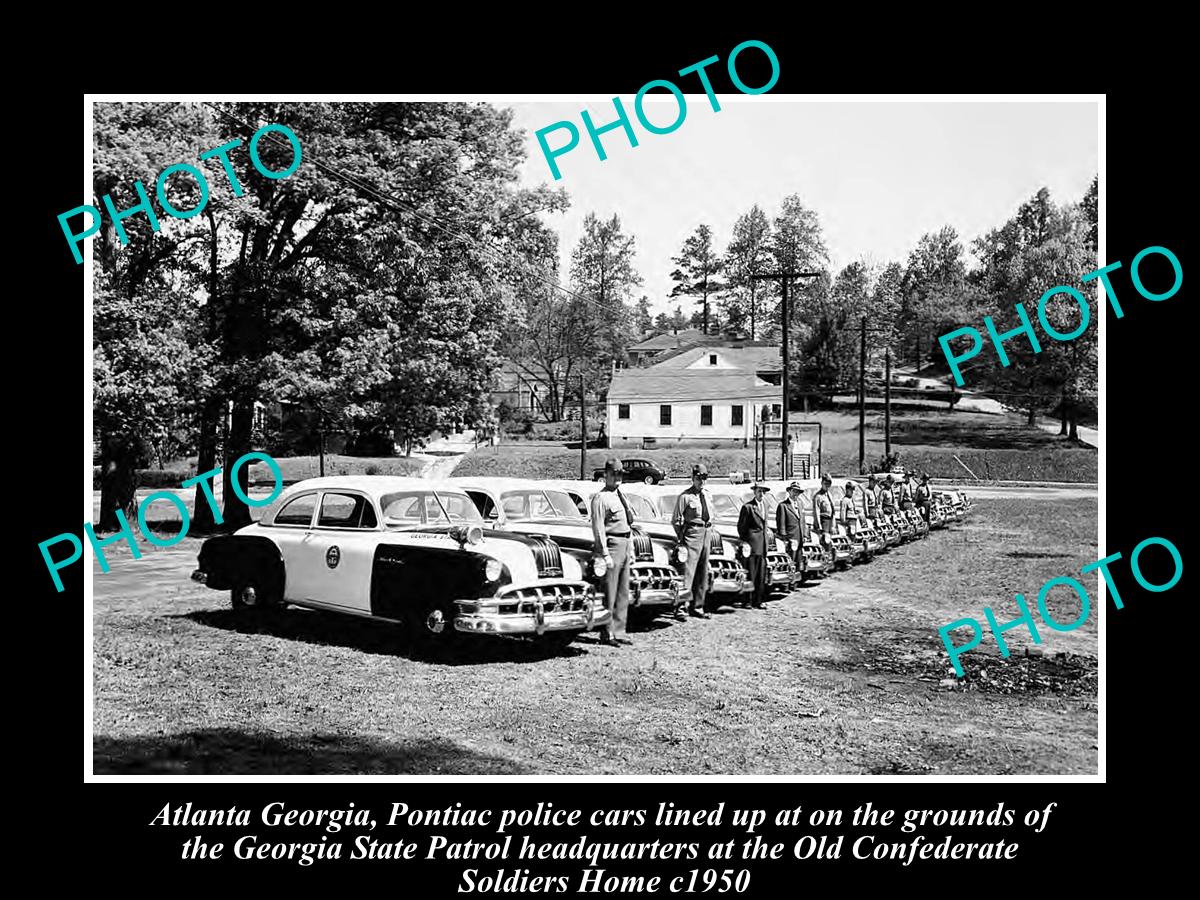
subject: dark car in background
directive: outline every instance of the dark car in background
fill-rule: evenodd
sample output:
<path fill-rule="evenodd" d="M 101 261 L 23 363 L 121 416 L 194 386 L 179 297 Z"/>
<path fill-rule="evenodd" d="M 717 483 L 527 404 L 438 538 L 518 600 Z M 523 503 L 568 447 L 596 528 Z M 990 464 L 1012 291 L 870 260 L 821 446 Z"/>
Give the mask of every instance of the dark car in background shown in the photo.
<path fill-rule="evenodd" d="M 623 472 L 622 477 L 623 482 L 639 482 L 649 484 L 657 484 L 668 477 L 666 472 L 651 462 L 643 458 L 622 459 Z M 603 467 L 594 469 L 593 476 L 594 480 L 601 481 L 605 478 Z"/>

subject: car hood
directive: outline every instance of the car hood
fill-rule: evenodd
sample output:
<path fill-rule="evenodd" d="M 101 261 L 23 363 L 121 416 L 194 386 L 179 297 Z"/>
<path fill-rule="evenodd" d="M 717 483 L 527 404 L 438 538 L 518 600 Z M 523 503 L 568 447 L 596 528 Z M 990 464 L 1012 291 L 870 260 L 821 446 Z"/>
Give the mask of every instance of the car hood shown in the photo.
<path fill-rule="evenodd" d="M 539 580 L 536 561 L 531 548 L 537 538 L 528 534 L 484 529 L 481 543 L 463 545 L 462 550 L 496 559 L 507 566 L 514 585 L 527 584 Z M 393 533 L 398 537 L 402 535 L 420 535 L 425 539 L 439 539 L 438 544 L 450 547 L 460 546 L 445 526 Z M 581 580 L 584 576 L 577 560 L 562 552 L 562 578 L 569 580 Z M 408 543 L 401 540 L 396 543 Z"/>

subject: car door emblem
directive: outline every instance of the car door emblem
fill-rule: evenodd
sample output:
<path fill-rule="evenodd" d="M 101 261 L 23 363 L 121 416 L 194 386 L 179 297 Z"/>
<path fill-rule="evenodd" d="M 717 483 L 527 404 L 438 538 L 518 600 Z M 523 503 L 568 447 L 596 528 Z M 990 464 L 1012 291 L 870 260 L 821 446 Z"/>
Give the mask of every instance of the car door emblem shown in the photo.
<path fill-rule="evenodd" d="M 325 557 L 327 565 L 330 569 L 336 568 L 340 562 L 340 549 L 335 544 L 328 549 Z"/>

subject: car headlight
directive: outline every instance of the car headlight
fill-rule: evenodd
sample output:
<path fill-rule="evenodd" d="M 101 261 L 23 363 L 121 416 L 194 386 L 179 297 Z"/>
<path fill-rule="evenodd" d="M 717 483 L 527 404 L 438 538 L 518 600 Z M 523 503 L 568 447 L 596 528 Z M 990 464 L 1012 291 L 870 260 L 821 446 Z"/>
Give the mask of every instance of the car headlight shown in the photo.
<path fill-rule="evenodd" d="M 485 576 L 488 581 L 496 581 L 501 577 L 503 569 L 503 565 L 498 559 L 489 559 L 486 564 L 484 572 Z"/>
<path fill-rule="evenodd" d="M 607 571 L 607 565 L 603 558 L 594 558 L 592 565 L 594 575 L 598 577 L 604 576 Z"/>
<path fill-rule="evenodd" d="M 675 554 L 677 560 L 682 563 L 686 562 L 688 558 L 688 550 L 686 546 L 681 545 L 676 547 Z"/>
<path fill-rule="evenodd" d="M 742 557 L 747 558 L 750 556 L 750 551 L 751 549 L 748 543 L 743 542 L 740 546 L 739 552 Z"/>

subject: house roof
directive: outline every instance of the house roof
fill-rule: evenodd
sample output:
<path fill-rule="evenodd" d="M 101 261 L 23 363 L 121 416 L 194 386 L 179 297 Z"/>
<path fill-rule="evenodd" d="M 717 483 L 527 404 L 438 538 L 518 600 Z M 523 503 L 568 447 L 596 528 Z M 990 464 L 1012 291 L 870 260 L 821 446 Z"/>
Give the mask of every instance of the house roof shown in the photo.
<path fill-rule="evenodd" d="M 648 368 L 656 369 L 685 368 L 698 360 L 706 359 L 709 354 L 716 353 L 727 364 L 748 372 L 767 371 L 782 372 L 782 362 L 779 345 L 767 345 L 736 348 L 717 346 L 695 347 L 681 352 L 667 359 L 653 364 Z"/>
<path fill-rule="evenodd" d="M 657 366 L 644 369 L 620 369 L 614 374 L 608 393 L 609 402 L 625 401 L 644 402 L 778 399 L 779 387 L 766 382 L 749 372 L 734 371 L 713 372 L 682 369 L 663 370 Z"/>
<path fill-rule="evenodd" d="M 629 352 L 655 352 L 696 343 L 706 335 L 699 329 L 689 329 L 675 333 L 664 333 L 643 341 L 628 348 Z"/>

